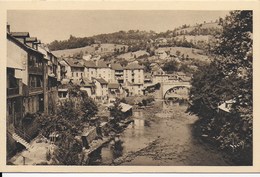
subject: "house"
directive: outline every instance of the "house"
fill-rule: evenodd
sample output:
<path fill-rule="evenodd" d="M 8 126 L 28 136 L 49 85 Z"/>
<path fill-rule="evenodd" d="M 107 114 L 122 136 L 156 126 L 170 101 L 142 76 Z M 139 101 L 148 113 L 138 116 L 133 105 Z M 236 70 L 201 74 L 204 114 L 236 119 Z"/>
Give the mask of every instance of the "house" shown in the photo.
<path fill-rule="evenodd" d="M 61 83 L 58 87 L 58 97 L 59 101 L 61 101 L 65 100 L 69 98 L 68 90 L 70 82 L 70 80 L 68 79 L 63 79 L 62 78 Z"/>
<path fill-rule="evenodd" d="M 168 82 L 169 78 L 168 73 L 167 75 L 160 66 L 156 66 L 152 68 L 151 73 L 153 84 L 160 83 Z"/>
<path fill-rule="evenodd" d="M 48 103 L 46 102 L 44 103 L 44 95 L 46 91 L 47 84 L 45 79 L 47 72 L 44 66 L 46 65 L 47 61 L 43 58 L 43 54 L 36 49 L 39 42 L 31 42 L 33 41 L 26 42 L 26 38 L 29 37 L 27 33 L 23 33 L 27 35 L 22 37 L 21 33 L 11 33 L 11 35 L 7 34 L 7 38 L 10 45 L 8 47 L 8 52 L 10 56 L 20 52 L 22 47 L 26 51 L 26 55 L 23 51 L 23 55 L 16 58 L 23 60 L 26 64 L 26 70 L 24 73 L 25 75 L 23 79 L 24 89 L 24 101 L 23 99 L 24 107 L 24 115 L 27 113 L 31 113 L 42 112 L 47 111 L 47 107 Z M 24 57 L 28 59 L 25 62 Z M 16 47 L 17 51 L 15 49 Z M 34 46 L 32 47 L 29 46 Z"/>
<path fill-rule="evenodd" d="M 10 32 L 10 27 L 8 24 L 7 29 L 7 64 L 6 75 L 7 73 L 6 82 L 7 91 L 6 108 L 6 118 L 8 135 L 7 136 L 8 154 L 12 152 L 16 149 L 16 142 L 18 142 L 28 148 L 28 146 L 25 142 L 29 142 L 37 132 L 37 128 L 32 115 L 38 113 L 48 113 L 47 87 L 47 61 L 42 53 L 37 49 L 40 42 L 35 38 L 30 37 L 29 32 Z"/>
<path fill-rule="evenodd" d="M 98 61 L 96 62 L 97 70 L 97 76 L 95 77 L 99 78 L 103 78 L 106 82 L 111 82 L 112 80 L 112 73 L 111 71 L 110 64 L 104 61 Z"/>
<path fill-rule="evenodd" d="M 71 58 L 65 58 L 64 60 L 68 65 L 70 69 L 67 70 L 68 74 L 68 77 L 74 80 L 79 80 L 84 77 L 84 66 L 80 60 L 79 59 Z"/>
<path fill-rule="evenodd" d="M 117 63 L 113 63 L 112 65 L 111 63 L 111 74 L 113 79 L 111 80 L 114 82 L 116 82 L 122 84 L 124 83 L 124 69 L 121 64 Z"/>
<path fill-rule="evenodd" d="M 126 93 L 122 87 L 119 83 L 109 83 L 108 86 L 108 92 L 109 100 L 112 101 L 110 100 L 115 100 L 117 98 L 121 98 L 126 96 Z"/>
<path fill-rule="evenodd" d="M 129 95 L 143 95 L 143 91 L 144 81 L 144 67 L 136 63 L 130 63 L 132 64 L 128 64 L 124 69 L 124 86 L 127 90 L 128 88 Z"/>
<path fill-rule="evenodd" d="M 102 78 L 92 78 L 93 82 L 94 83 L 96 92 L 95 91 L 96 100 L 99 100 L 103 102 L 103 103 L 108 100 L 108 82 Z"/>
<path fill-rule="evenodd" d="M 58 82 L 57 83 L 58 71 L 58 61 L 57 57 L 53 55 L 47 47 L 43 44 L 40 44 L 38 48 L 39 51 L 44 54 L 44 58 L 47 62 L 47 76 L 45 79 L 47 83 L 46 97 L 45 99 L 48 104 L 47 112 L 54 113 L 56 112 L 56 103 L 58 99 L 58 90 L 57 86 Z"/>
<path fill-rule="evenodd" d="M 94 100 L 95 98 L 95 87 L 94 83 L 90 80 L 86 78 L 82 78 L 80 81 L 79 85 L 81 86 L 80 89 L 81 90 L 86 91 L 89 97 L 93 98 Z"/>
<path fill-rule="evenodd" d="M 132 106 L 128 104 L 122 103 L 122 102 L 118 105 L 121 107 L 121 111 L 124 115 L 124 118 L 126 118 L 130 116 L 132 116 L 133 112 L 133 106 Z M 110 108 L 114 106 L 113 103 L 111 103 L 106 106 L 109 108 Z"/>
<path fill-rule="evenodd" d="M 85 69 L 84 67 L 85 78 L 87 78 L 89 80 L 94 77 L 95 79 L 97 76 L 97 67 L 95 62 L 91 61 L 89 61 L 83 60 L 84 64 Z"/>
<path fill-rule="evenodd" d="M 124 83 L 128 82 L 127 81 L 131 83 L 139 84 L 143 84 L 144 82 L 144 66 L 142 66 L 136 63 L 130 63 L 132 64 L 128 64 L 124 69 Z"/>
<path fill-rule="evenodd" d="M 144 85 L 151 85 L 152 83 L 152 77 L 151 73 L 144 73 Z"/>

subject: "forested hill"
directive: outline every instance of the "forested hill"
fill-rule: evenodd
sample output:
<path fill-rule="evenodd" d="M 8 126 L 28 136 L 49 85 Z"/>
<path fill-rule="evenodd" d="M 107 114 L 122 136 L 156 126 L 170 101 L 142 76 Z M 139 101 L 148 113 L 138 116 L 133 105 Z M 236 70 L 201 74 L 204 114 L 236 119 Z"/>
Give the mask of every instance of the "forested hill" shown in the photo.
<path fill-rule="evenodd" d="M 101 34 L 89 37 L 83 37 L 83 38 L 71 36 L 68 40 L 58 41 L 56 40 L 48 44 L 49 48 L 53 51 L 58 50 L 78 48 L 88 46 L 92 44 L 99 43 L 109 43 L 129 45 L 129 51 L 133 51 L 145 48 L 147 43 L 151 42 L 158 38 L 162 38 L 171 39 L 179 35 L 213 35 L 219 32 L 220 28 L 217 22 L 213 23 L 208 23 L 198 24 L 195 26 L 190 27 L 190 26 L 185 24 L 180 27 L 173 30 L 169 30 L 165 32 L 157 33 L 153 31 L 141 31 L 137 30 L 121 31 L 108 34 Z"/>

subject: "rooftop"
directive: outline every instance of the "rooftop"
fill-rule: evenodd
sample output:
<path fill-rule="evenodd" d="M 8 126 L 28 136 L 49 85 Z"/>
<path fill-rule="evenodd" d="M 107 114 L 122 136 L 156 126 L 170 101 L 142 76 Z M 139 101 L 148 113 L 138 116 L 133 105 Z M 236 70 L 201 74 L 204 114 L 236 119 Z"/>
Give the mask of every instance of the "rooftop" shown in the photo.
<path fill-rule="evenodd" d="M 72 58 L 67 58 L 63 59 L 68 63 L 69 66 L 74 67 L 85 67 L 81 64 L 80 60 Z"/>
<path fill-rule="evenodd" d="M 37 42 L 37 38 L 35 37 L 26 37 L 25 40 L 27 42 Z"/>
<path fill-rule="evenodd" d="M 102 78 L 93 78 L 96 80 L 101 84 L 108 84 L 108 82 Z"/>
<path fill-rule="evenodd" d="M 120 85 L 117 83 L 109 83 L 108 86 L 109 89 L 118 89 Z"/>
<path fill-rule="evenodd" d="M 96 62 L 90 61 L 88 61 L 84 60 L 84 66 L 88 68 L 96 68 L 97 67 L 95 63 Z"/>
<path fill-rule="evenodd" d="M 11 32 L 10 34 L 14 37 L 29 37 L 29 32 Z"/>
<path fill-rule="evenodd" d="M 140 65 L 136 63 L 132 63 L 130 64 L 129 64 L 124 68 L 127 69 L 133 70 L 138 69 L 144 69 L 144 66 Z"/>
<path fill-rule="evenodd" d="M 114 70 L 123 70 L 123 66 L 122 68 L 121 64 L 117 63 L 113 63 L 112 65 L 111 63 L 111 68 Z"/>
<path fill-rule="evenodd" d="M 97 67 L 100 68 L 108 68 L 108 63 L 104 61 L 98 61 L 97 63 Z"/>

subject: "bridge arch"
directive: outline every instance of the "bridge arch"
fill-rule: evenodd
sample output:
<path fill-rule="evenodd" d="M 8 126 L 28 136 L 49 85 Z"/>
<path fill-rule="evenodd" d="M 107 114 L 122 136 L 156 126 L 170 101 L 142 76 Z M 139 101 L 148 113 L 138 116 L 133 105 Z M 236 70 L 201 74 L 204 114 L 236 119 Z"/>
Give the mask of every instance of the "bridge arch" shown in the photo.
<path fill-rule="evenodd" d="M 168 97 L 178 97 L 180 96 L 182 99 L 184 95 L 185 96 L 188 97 L 189 91 L 191 86 L 189 82 L 172 82 L 170 83 L 164 83 L 161 85 L 162 93 L 162 98 L 164 99 Z M 170 95 L 171 93 L 171 96 Z"/>
<path fill-rule="evenodd" d="M 190 88 L 189 86 L 173 86 L 169 88 L 163 93 L 163 99 L 170 98 L 177 98 L 188 99 L 189 92 Z"/>

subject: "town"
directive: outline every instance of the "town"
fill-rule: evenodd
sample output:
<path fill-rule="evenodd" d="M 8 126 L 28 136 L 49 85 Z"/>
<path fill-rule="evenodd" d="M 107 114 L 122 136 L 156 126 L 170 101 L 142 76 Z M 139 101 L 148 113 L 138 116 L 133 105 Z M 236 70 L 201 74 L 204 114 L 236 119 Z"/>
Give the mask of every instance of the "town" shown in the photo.
<path fill-rule="evenodd" d="M 30 32 L 12 31 L 12 26 L 7 23 L 7 66 L 6 73 L 7 99 L 6 103 L 7 107 L 6 127 L 7 131 L 7 164 L 14 165 L 103 165 L 138 164 L 137 153 L 146 156 L 150 146 L 153 159 L 159 158 L 155 154 L 159 145 L 167 147 L 175 147 L 174 142 L 179 142 L 183 149 L 177 147 L 173 150 L 178 155 L 191 148 L 192 141 L 188 124 L 195 124 L 204 119 L 198 119 L 200 109 L 196 105 L 196 86 L 194 80 L 198 79 L 196 72 L 202 67 L 209 65 L 214 58 L 209 53 L 211 45 L 217 41 L 210 35 L 195 35 L 193 31 L 187 31 L 189 25 L 177 30 L 174 42 L 164 37 L 148 40 L 149 50 L 140 48 L 134 51 L 132 46 L 124 44 L 104 43 L 97 40 L 92 44 L 78 49 L 52 50 L 53 46 L 42 43 L 36 36 L 31 36 Z M 209 143 L 223 142 L 223 132 L 219 135 L 210 132 L 212 121 L 217 125 L 228 120 L 237 101 L 230 95 L 213 101 L 218 101 L 209 112 L 212 113 L 211 125 L 206 121 L 197 126 L 205 127 L 200 130 L 195 129 L 200 138 Z M 203 165 L 203 160 L 199 160 L 199 154 L 193 163 L 189 156 L 172 162 L 175 157 L 167 158 L 167 154 L 172 153 L 171 149 L 167 149 L 158 161 L 154 160 L 155 165 L 165 164 L 178 165 Z M 234 140 L 235 134 L 226 149 L 233 154 L 248 147 L 245 141 L 238 138 Z M 207 163 L 227 165 L 233 164 L 232 160 L 219 161 L 215 162 L 208 159 Z M 201 155 L 208 150 L 202 145 L 197 145 Z M 242 130 L 247 131 L 251 125 L 243 121 Z M 219 154 L 210 153 L 213 159 L 222 159 Z M 209 29 L 219 32 L 222 28 L 218 27 Z M 209 26 L 217 22 L 204 23 L 203 26 Z M 113 153 L 112 157 L 107 157 L 105 153 Z M 177 135 L 183 134 L 187 135 L 181 139 Z M 177 46 L 176 41 L 187 47 Z M 196 114 L 194 115 L 188 114 L 187 110 Z M 203 46 L 205 49 L 200 48 L 195 46 Z M 172 120 L 171 115 L 177 116 Z M 69 39 L 74 40 L 73 35 Z M 130 154 L 135 150 L 136 154 Z M 145 138 L 146 133 L 149 138 Z M 108 158 L 108 163 L 104 160 Z M 210 70 L 214 73 L 214 69 Z"/>

